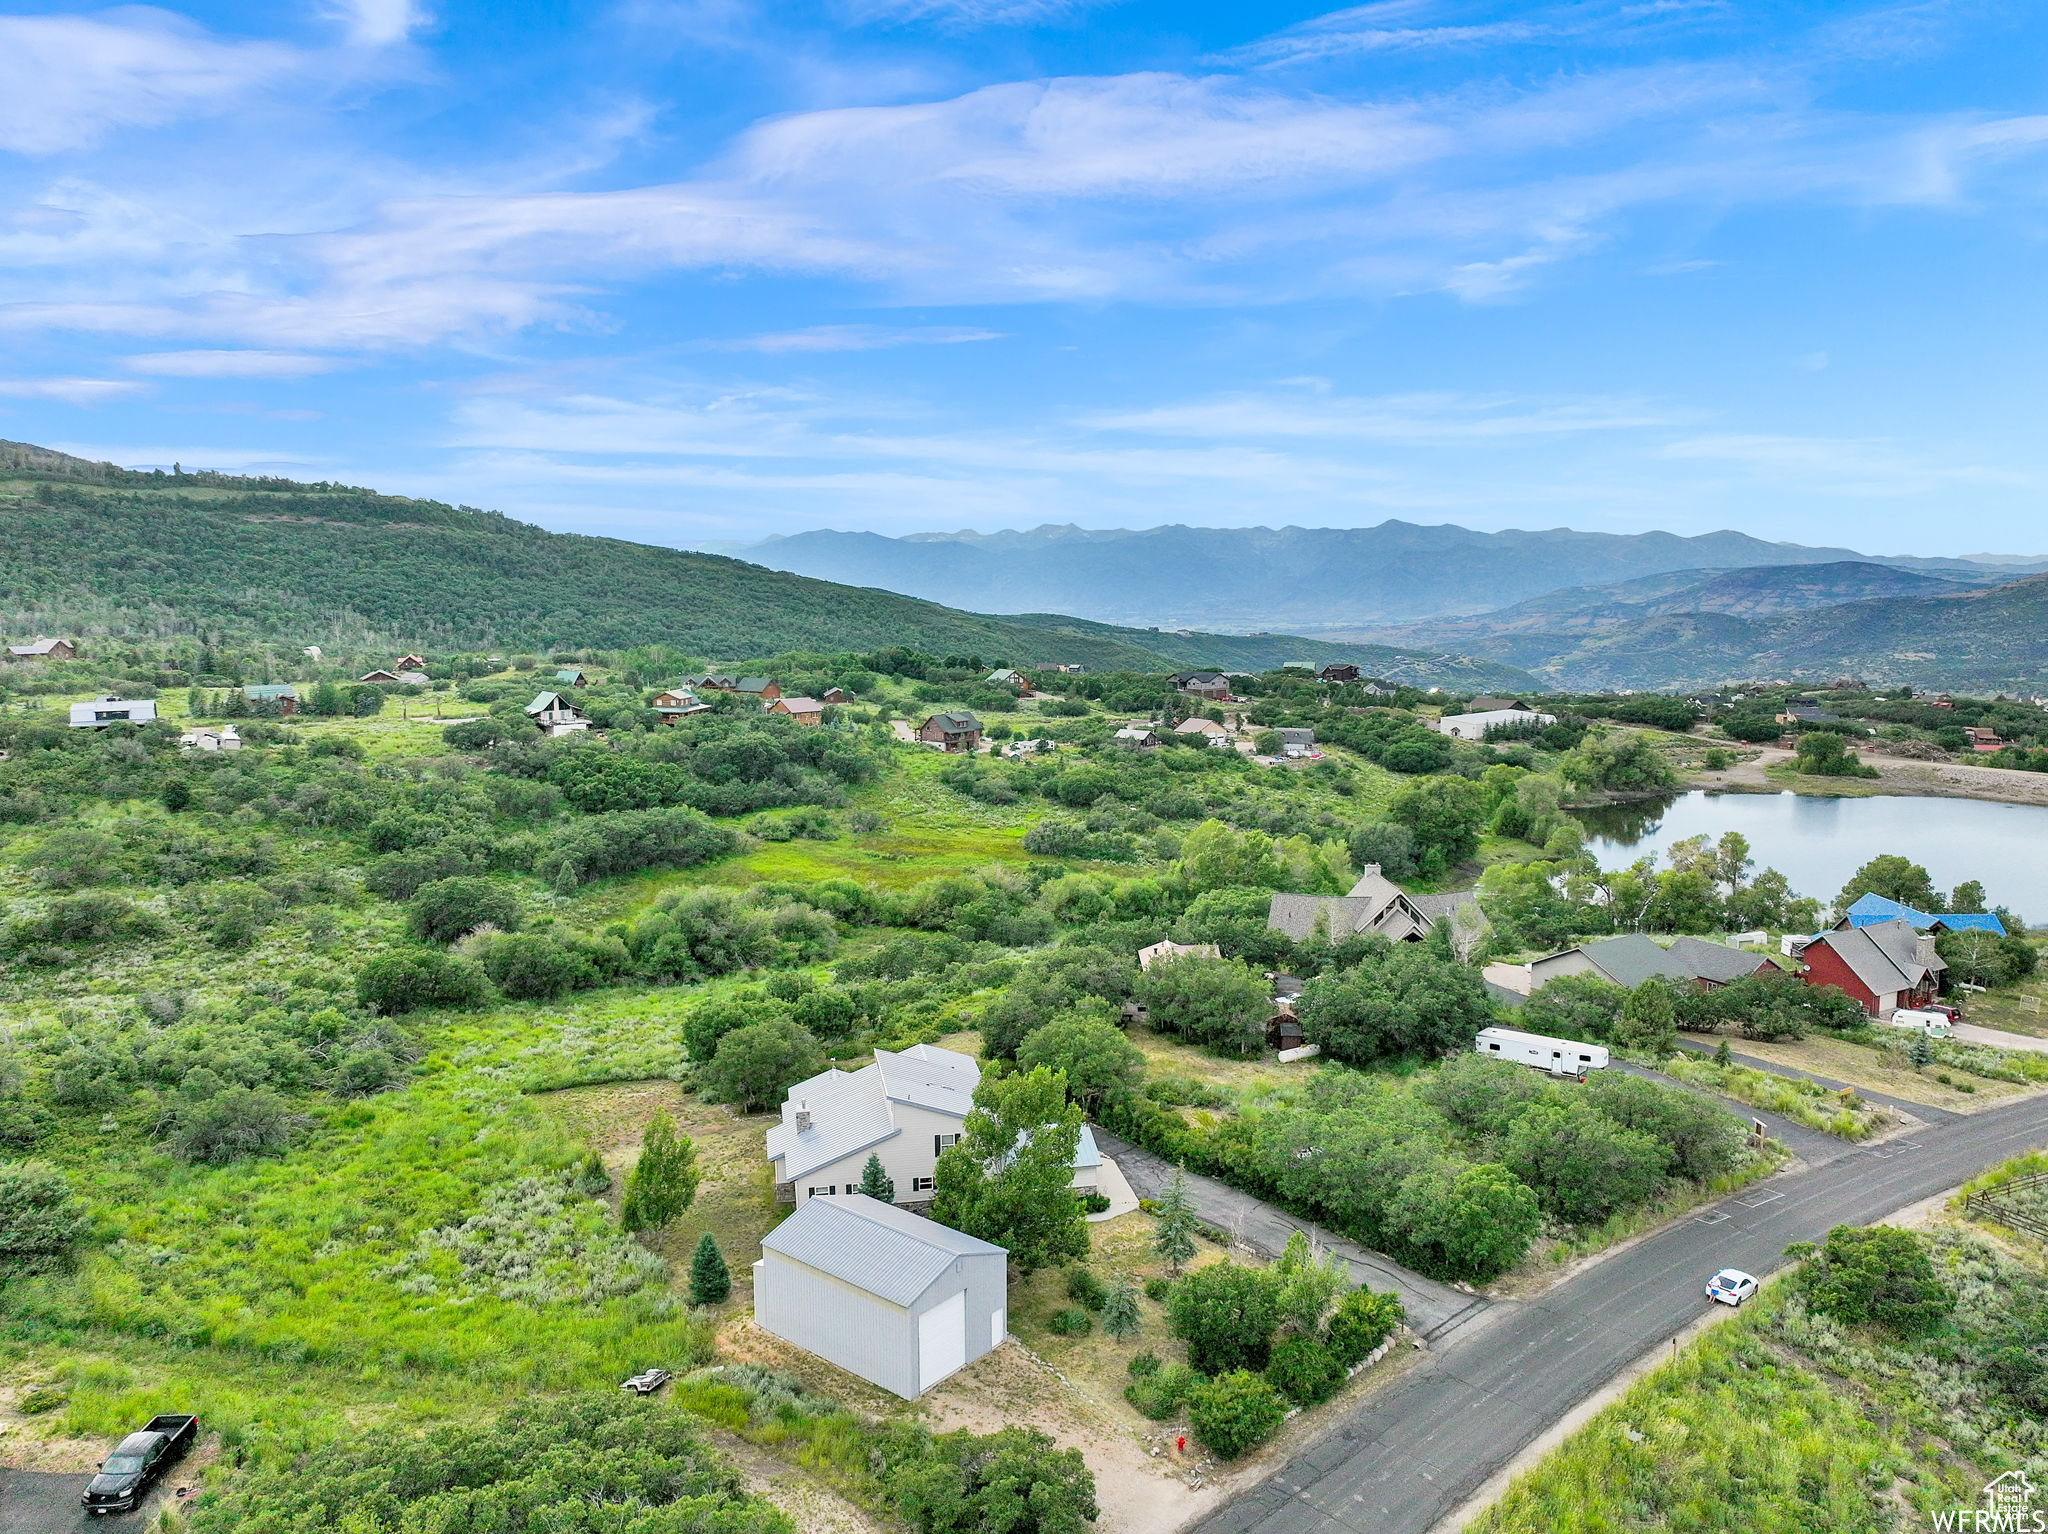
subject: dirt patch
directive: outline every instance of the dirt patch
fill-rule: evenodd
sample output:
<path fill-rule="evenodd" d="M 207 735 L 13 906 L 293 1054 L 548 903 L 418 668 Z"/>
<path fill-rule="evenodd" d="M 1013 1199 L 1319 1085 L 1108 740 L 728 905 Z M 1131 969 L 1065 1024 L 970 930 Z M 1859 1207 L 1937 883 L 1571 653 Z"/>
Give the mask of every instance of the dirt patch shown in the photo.
<path fill-rule="evenodd" d="M 740 1470 L 748 1490 L 766 1499 L 786 1514 L 800 1534 L 889 1534 L 889 1527 L 803 1471 L 727 1431 L 712 1429 L 711 1436 L 725 1456 Z"/>
<path fill-rule="evenodd" d="M 1811 777 L 1783 771 L 1795 753 L 1777 748 L 1769 748 L 1725 771 L 1692 775 L 1684 786 L 1695 788 L 1732 788 L 1774 792 L 1791 791 L 1812 794 L 1862 796 L 1874 794 L 1969 798 L 2030 805 L 2048 805 L 2048 775 L 1962 762 L 1932 762 L 1868 752 L 1861 759 L 1879 772 L 1876 779 Z"/>
<path fill-rule="evenodd" d="M 1063 1447 L 1079 1450 L 1095 1478 L 1104 1534 L 1170 1534 L 1221 1504 L 1227 1494 L 1225 1482 L 1217 1479 L 1214 1464 L 1191 1443 L 1186 1457 L 1173 1453 L 1174 1429 L 1164 1428 L 1149 1443 L 1113 1419 L 1085 1394 L 1072 1389 L 1046 1364 L 1013 1341 L 976 1361 L 925 1396 L 923 1404 L 930 1424 L 938 1432 L 962 1428 L 985 1434 L 1013 1424 L 1043 1430 Z M 1238 1471 L 1229 1480 L 1250 1483 L 1263 1474 Z"/>

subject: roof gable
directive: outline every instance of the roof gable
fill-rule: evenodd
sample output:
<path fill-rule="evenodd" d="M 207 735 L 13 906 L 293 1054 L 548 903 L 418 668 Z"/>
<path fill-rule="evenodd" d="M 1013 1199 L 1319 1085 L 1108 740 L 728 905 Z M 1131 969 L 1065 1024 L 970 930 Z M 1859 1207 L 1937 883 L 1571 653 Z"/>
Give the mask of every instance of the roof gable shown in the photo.
<path fill-rule="evenodd" d="M 762 1240 L 762 1247 L 813 1268 L 904 1308 L 912 1305 L 962 1256 L 1008 1257 L 1006 1250 L 859 1193 L 810 1197 Z"/>

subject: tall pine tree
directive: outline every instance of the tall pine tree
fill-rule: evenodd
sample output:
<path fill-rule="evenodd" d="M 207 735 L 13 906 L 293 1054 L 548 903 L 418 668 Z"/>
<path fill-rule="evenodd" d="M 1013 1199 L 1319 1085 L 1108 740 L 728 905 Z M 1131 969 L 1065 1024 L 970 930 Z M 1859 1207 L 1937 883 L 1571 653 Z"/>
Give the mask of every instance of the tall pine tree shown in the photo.
<path fill-rule="evenodd" d="M 628 1176 L 620 1221 L 627 1231 L 661 1230 L 691 1205 L 700 1179 L 691 1139 L 675 1134 L 673 1123 L 666 1114 L 659 1114 L 648 1124 L 639 1158 Z"/>
<path fill-rule="evenodd" d="M 689 1277 L 690 1303 L 695 1306 L 711 1305 L 723 1302 L 730 1295 L 731 1283 L 728 1267 L 711 1232 L 707 1230 L 700 1237 L 693 1253 Z"/>
<path fill-rule="evenodd" d="M 862 1194 L 885 1203 L 894 1203 L 896 1194 L 894 1182 L 887 1174 L 877 1154 L 871 1153 L 865 1164 L 858 1190 Z"/>
<path fill-rule="evenodd" d="M 1177 1168 L 1164 1196 L 1159 1202 L 1154 1240 L 1155 1251 L 1168 1262 L 1170 1273 L 1177 1278 L 1182 1268 L 1195 1254 L 1196 1218 L 1187 1190 L 1184 1172 Z"/>

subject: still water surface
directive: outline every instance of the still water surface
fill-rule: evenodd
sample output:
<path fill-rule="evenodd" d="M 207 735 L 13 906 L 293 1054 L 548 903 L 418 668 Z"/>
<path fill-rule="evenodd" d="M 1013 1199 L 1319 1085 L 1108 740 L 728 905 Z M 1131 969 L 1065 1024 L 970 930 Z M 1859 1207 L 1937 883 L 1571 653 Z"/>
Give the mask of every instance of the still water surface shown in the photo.
<path fill-rule="evenodd" d="M 1799 893 L 1830 901 L 1860 865 L 1880 854 L 1901 854 L 1928 868 L 1937 887 L 1945 891 L 1973 877 L 1983 883 L 1993 904 L 2004 905 L 2037 922 L 2048 918 L 2048 808 L 1939 797 L 1814 798 L 1790 794 L 1719 794 L 1692 792 L 1674 798 L 1576 813 L 1596 838 L 1589 847 L 1603 867 L 1617 868 L 1687 837 L 1737 831 L 1749 839 L 1757 867 L 1777 867 Z"/>

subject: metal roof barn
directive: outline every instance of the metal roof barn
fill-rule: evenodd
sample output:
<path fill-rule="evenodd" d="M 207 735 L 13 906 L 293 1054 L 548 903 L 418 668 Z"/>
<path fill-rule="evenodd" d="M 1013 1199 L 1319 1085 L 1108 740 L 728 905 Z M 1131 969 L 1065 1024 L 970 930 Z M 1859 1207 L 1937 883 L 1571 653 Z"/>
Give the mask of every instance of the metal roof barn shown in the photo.
<path fill-rule="evenodd" d="M 755 1319 L 766 1330 L 905 1399 L 915 1398 L 1003 1341 L 1007 1330 L 1007 1251 L 863 1194 L 809 1197 L 762 1241 L 762 1257 L 754 1266 Z"/>

